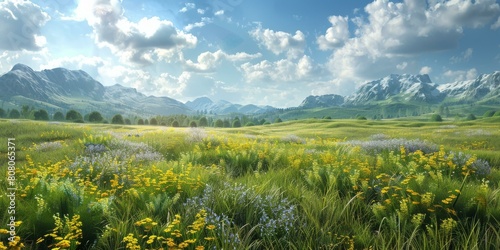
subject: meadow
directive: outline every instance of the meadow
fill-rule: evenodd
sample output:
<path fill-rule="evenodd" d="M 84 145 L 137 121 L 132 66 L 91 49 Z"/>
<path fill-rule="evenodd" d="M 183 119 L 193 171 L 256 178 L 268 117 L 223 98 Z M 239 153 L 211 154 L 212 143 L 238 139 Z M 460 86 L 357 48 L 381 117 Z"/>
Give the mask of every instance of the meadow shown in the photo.
<path fill-rule="evenodd" d="M 234 128 L 174 128 L 159 126 L 144 126 L 39 122 L 20 120 L 0 120 L 0 176 L 0 249 L 416 249 L 500 249 L 500 121 L 495 117 L 468 122 L 458 121 L 433 122 L 402 120 L 384 120 L 380 121 L 308 119 L 261 126 Z M 8 162 L 15 162 L 15 209 L 8 209 L 11 203 Z M 15 210 L 15 238 L 10 235 L 11 210 Z M 8 145 L 9 138 L 16 144 Z"/>

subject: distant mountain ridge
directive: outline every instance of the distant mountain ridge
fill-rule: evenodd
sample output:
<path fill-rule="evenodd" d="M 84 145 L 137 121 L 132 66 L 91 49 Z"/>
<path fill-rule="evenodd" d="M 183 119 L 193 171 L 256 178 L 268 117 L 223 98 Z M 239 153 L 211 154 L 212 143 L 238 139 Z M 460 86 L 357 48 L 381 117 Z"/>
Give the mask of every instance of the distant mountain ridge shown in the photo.
<path fill-rule="evenodd" d="M 314 108 L 338 106 L 356 106 L 373 105 L 393 102 L 396 103 L 419 103 L 428 104 L 451 103 L 470 103 L 474 102 L 485 103 L 500 103 L 500 70 L 490 74 L 485 74 L 478 76 L 475 80 L 459 81 L 440 85 L 433 83 L 427 74 L 417 75 L 404 74 L 402 75 L 392 74 L 386 77 L 373 81 L 367 82 L 359 87 L 352 95 L 345 97 L 330 94 L 318 96 L 310 96 L 305 99 L 299 107 L 304 108 Z M 336 101 L 325 101 L 334 97 Z M 342 98 L 345 100 L 341 103 Z"/>
<path fill-rule="evenodd" d="M 14 102 L 23 105 L 27 103 L 36 104 L 55 110 L 65 110 L 74 109 L 86 113 L 97 110 L 104 114 L 112 115 L 117 113 L 135 115 L 139 114 L 152 115 L 186 114 L 192 111 L 189 108 L 179 101 L 166 97 L 161 97 L 147 96 L 131 88 L 124 87 L 119 84 L 107 87 L 98 82 L 85 72 L 80 70 L 70 70 L 62 68 L 57 68 L 49 70 L 35 71 L 26 65 L 20 64 L 16 64 L 10 71 L 0 77 L 0 99 L 5 102 Z"/>
<path fill-rule="evenodd" d="M 270 106 L 259 106 L 251 104 L 247 105 L 234 104 L 227 101 L 222 100 L 215 102 L 207 97 L 201 97 L 191 101 L 185 103 L 189 108 L 195 111 L 203 111 L 210 112 L 214 114 L 226 114 L 233 113 L 254 114 L 263 113 L 267 111 L 273 110 L 274 108 Z"/>

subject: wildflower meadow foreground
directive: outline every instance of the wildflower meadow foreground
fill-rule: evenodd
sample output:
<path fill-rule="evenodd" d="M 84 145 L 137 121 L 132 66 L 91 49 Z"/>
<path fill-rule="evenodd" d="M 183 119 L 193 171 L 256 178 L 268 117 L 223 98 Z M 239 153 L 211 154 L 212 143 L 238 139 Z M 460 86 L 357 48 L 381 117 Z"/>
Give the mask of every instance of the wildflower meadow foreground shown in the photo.
<path fill-rule="evenodd" d="M 241 128 L 173 128 L 161 126 L 122 126 L 99 124 L 40 123 L 31 121 L 1 120 L 0 160 L 2 173 L 0 181 L 0 249 L 416 249 L 500 249 L 500 130 L 497 122 L 488 121 L 436 123 L 404 121 L 310 120 Z"/>

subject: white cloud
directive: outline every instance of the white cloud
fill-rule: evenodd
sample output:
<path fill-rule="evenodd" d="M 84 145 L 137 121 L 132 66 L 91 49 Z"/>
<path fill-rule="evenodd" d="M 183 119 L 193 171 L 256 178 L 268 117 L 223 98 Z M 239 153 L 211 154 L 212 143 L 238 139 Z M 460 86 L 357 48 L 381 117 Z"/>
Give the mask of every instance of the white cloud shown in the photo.
<path fill-rule="evenodd" d="M 0 3 L 0 34 L 2 34 L 2 39 L 0 39 L 0 50 L 19 51 L 25 50 L 32 51 L 37 51 L 42 49 L 46 43 L 46 38 L 41 35 L 41 28 L 50 20 L 50 16 L 37 5 L 29 1 L 7 0 Z"/>
<path fill-rule="evenodd" d="M 101 47 L 106 47 L 110 48 L 112 52 L 118 55 L 124 60 L 140 64 L 150 64 L 154 62 L 157 56 L 170 54 L 174 55 L 183 48 L 191 48 L 197 45 L 197 38 L 191 34 L 185 33 L 175 28 L 172 22 L 165 20 L 161 20 L 157 17 L 145 18 L 136 23 L 129 21 L 124 15 L 123 9 L 119 0 L 80 0 L 79 4 L 75 11 L 74 20 L 82 20 L 82 17 L 93 29 L 93 35 L 96 43 Z"/>
<path fill-rule="evenodd" d="M 296 30 L 295 35 L 281 31 L 275 31 L 268 29 L 263 30 L 260 26 L 250 32 L 250 35 L 255 39 L 262 45 L 267 49 L 277 55 L 281 54 L 286 52 L 287 56 L 293 58 L 297 58 L 301 56 L 304 52 L 305 47 L 306 43 L 305 35 L 300 30 Z"/>
<path fill-rule="evenodd" d="M 184 7 L 179 10 L 179 12 L 184 13 L 191 9 L 193 9 L 197 6 L 193 3 L 186 3 Z"/>
<path fill-rule="evenodd" d="M 325 50 L 334 49 L 344 45 L 345 41 L 347 41 L 349 37 L 348 21 L 348 17 L 336 16 L 329 16 L 329 22 L 333 25 L 328 28 L 325 35 L 322 35 L 317 38 L 317 42 L 320 50 Z"/>
<path fill-rule="evenodd" d="M 497 21 L 493 24 L 491 26 L 492 29 L 496 29 L 500 28 L 500 17 L 498 17 Z"/>
<path fill-rule="evenodd" d="M 297 82 L 312 77 L 312 73 L 315 69 L 311 58 L 305 55 L 296 62 L 290 59 L 282 59 L 275 62 L 271 62 L 267 60 L 264 60 L 256 64 L 245 63 L 240 66 L 241 69 L 247 82 L 267 82 L 272 81 L 276 83 L 289 82 Z"/>
<path fill-rule="evenodd" d="M 471 48 L 469 48 L 462 52 L 460 56 L 454 56 L 450 58 L 450 61 L 453 63 L 467 62 L 471 57 L 473 53 L 473 49 Z"/>
<path fill-rule="evenodd" d="M 188 24 L 188 25 L 184 27 L 184 30 L 188 32 L 192 30 L 194 28 L 199 28 L 204 26 L 207 24 L 204 22 L 195 22 L 197 23 Z"/>
<path fill-rule="evenodd" d="M 421 74 L 430 74 L 432 72 L 432 68 L 428 66 L 425 66 L 421 68 L 419 72 Z"/>
<path fill-rule="evenodd" d="M 261 57 L 262 56 L 260 53 L 254 54 L 248 54 L 243 52 L 239 52 L 234 54 L 228 54 L 220 50 L 213 52 L 204 52 L 200 54 L 197 58 L 197 63 L 190 60 L 186 60 L 185 65 L 189 71 L 197 71 L 201 72 L 212 71 L 219 65 L 222 60 L 226 60 L 234 62 L 237 61 L 246 61 Z"/>
<path fill-rule="evenodd" d="M 403 68 L 408 72 L 418 71 L 420 66 L 415 65 L 416 57 L 428 52 L 456 49 L 459 40 L 462 36 L 465 28 L 477 28 L 485 26 L 495 20 L 500 14 L 500 5 L 493 0 L 472 1 L 468 0 L 436 1 L 406 0 L 397 3 L 386 0 L 375 0 L 364 8 L 367 18 L 357 17 L 351 19 L 357 27 L 352 37 L 345 41 L 343 46 L 333 51 L 327 66 L 335 78 L 339 78 L 347 84 L 381 77 L 402 70 L 405 62 L 409 63 Z"/>
<path fill-rule="evenodd" d="M 445 72 L 444 73 L 443 75 L 445 79 L 446 79 L 450 82 L 461 81 L 468 80 L 472 80 L 476 78 L 478 74 L 476 69 L 474 68 L 471 69 L 466 71 L 464 70 L 459 70 L 455 71 L 449 70 Z"/>
<path fill-rule="evenodd" d="M 224 10 L 219 10 L 215 12 L 214 15 L 216 16 L 220 16 L 224 15 L 225 11 L 224 13 Z"/>
<path fill-rule="evenodd" d="M 201 15 L 205 14 L 205 10 L 203 9 L 197 9 L 197 13 Z"/>

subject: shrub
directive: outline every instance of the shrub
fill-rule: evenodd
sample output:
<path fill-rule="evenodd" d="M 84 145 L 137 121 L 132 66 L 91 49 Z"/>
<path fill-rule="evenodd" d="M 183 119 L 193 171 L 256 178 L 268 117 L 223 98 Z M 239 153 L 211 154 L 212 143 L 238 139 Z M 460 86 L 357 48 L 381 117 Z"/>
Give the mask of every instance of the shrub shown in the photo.
<path fill-rule="evenodd" d="M 189 127 L 193 127 L 191 128 L 197 127 L 196 121 L 192 121 L 189 123 Z"/>
<path fill-rule="evenodd" d="M 496 111 L 493 116 L 496 116 L 494 117 L 500 116 L 500 111 Z"/>
<path fill-rule="evenodd" d="M 81 120 L 83 119 L 82 115 L 78 112 L 74 110 L 71 110 L 66 113 L 66 120 L 70 121 Z"/>
<path fill-rule="evenodd" d="M 94 111 L 90 113 L 88 119 L 91 122 L 102 122 L 103 118 L 101 114 L 99 112 L 95 111 Z"/>
<path fill-rule="evenodd" d="M 366 120 L 368 119 L 364 116 L 359 116 L 355 119 L 360 120 Z"/>
<path fill-rule="evenodd" d="M 256 125 L 252 122 L 249 122 L 244 125 L 246 126 L 254 126 Z"/>
<path fill-rule="evenodd" d="M 235 128 L 241 127 L 241 123 L 239 119 L 235 119 L 233 122 L 232 127 Z"/>
<path fill-rule="evenodd" d="M 282 119 L 280 118 L 276 118 L 274 122 L 275 123 L 281 123 L 282 121 Z"/>
<path fill-rule="evenodd" d="M 214 126 L 220 128 L 224 127 L 224 124 L 222 120 L 220 119 L 218 119 L 216 120 L 214 125 L 216 125 Z"/>
<path fill-rule="evenodd" d="M 156 118 L 151 118 L 150 123 L 150 125 L 156 125 L 154 126 L 158 125 L 158 122 Z"/>
<path fill-rule="evenodd" d="M 477 119 L 475 115 L 473 114 L 469 114 L 466 118 L 467 121 L 474 120 L 476 120 Z"/>
<path fill-rule="evenodd" d="M 176 120 L 172 122 L 171 126 L 174 127 L 179 127 L 180 125 L 178 121 Z"/>
<path fill-rule="evenodd" d="M 20 113 L 17 109 L 12 109 L 14 110 L 11 110 L 9 114 L 9 118 L 17 119 L 20 118 L 21 114 Z"/>
<path fill-rule="evenodd" d="M 63 121 L 65 119 L 63 113 L 58 111 L 58 112 L 55 113 L 53 119 L 55 121 Z"/>
<path fill-rule="evenodd" d="M 202 117 L 199 121 L 199 125 L 200 127 L 204 127 L 208 126 L 208 121 L 206 117 Z"/>
<path fill-rule="evenodd" d="M 7 114 L 6 113 L 4 109 L 0 108 L 0 118 L 2 118 L 6 117 Z"/>
<path fill-rule="evenodd" d="M 127 118 L 123 121 L 125 121 L 125 124 L 130 125 L 132 124 L 130 119 Z"/>
<path fill-rule="evenodd" d="M 125 123 L 123 118 L 120 114 L 116 114 L 118 115 L 113 116 L 111 123 L 114 124 L 123 124 Z"/>
<path fill-rule="evenodd" d="M 34 116 L 35 120 L 45 120 L 45 121 L 49 120 L 49 116 L 47 112 L 48 111 L 46 111 L 42 109 L 39 110 L 35 112 L 34 111 Z"/>
<path fill-rule="evenodd" d="M 442 117 L 438 114 L 433 114 L 430 119 L 432 121 L 437 122 L 441 122 L 443 121 Z"/>
<path fill-rule="evenodd" d="M 144 120 L 143 119 L 139 119 L 137 124 L 140 125 L 144 125 Z"/>

